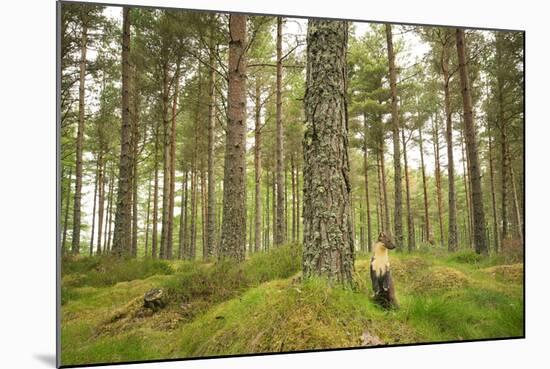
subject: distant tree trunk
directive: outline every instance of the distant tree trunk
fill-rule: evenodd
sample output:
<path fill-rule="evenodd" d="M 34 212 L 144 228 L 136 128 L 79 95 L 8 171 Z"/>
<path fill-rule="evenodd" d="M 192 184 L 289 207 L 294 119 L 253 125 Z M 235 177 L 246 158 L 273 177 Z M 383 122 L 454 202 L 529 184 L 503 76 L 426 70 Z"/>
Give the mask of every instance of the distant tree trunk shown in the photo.
<path fill-rule="evenodd" d="M 110 173 L 109 178 L 109 190 L 107 212 L 107 216 L 106 214 L 107 222 L 105 228 L 106 231 L 105 238 L 104 252 L 110 252 L 111 248 L 112 228 L 112 214 L 114 191 L 115 180 L 114 175 L 114 165 L 111 165 Z"/>
<path fill-rule="evenodd" d="M 364 212 L 363 208 L 362 201 L 359 201 L 359 212 L 360 220 L 359 218 L 360 224 L 360 235 L 359 239 L 360 245 L 360 250 L 364 252 L 367 251 L 367 246 L 365 238 L 365 225 Z"/>
<path fill-rule="evenodd" d="M 427 191 L 427 185 L 425 169 L 424 158 L 424 154 L 422 134 L 422 129 L 420 126 L 418 130 L 419 132 L 419 146 L 421 163 L 422 179 L 423 185 L 424 207 L 424 216 L 425 230 L 424 228 L 426 240 L 430 243 L 431 241 L 431 232 L 429 216 L 429 207 Z"/>
<path fill-rule="evenodd" d="M 306 92 L 304 100 L 306 123 L 306 130 L 303 141 L 304 157 L 304 228 L 303 273 L 305 277 L 313 275 L 323 275 L 340 283 L 348 284 L 352 282 L 354 267 L 354 243 L 352 231 L 350 200 L 351 189 L 349 174 L 347 111 L 346 99 L 346 55 L 348 35 L 348 22 L 309 19 L 308 23 L 307 40 L 307 55 Z"/>
<path fill-rule="evenodd" d="M 382 198 L 384 207 L 383 216 L 384 214 L 384 226 L 383 230 L 387 232 L 391 231 L 390 221 L 390 217 L 388 201 L 386 182 L 385 171 L 385 166 L 384 149 L 383 144 L 380 147 L 380 154 L 379 158 L 380 164 L 379 169 L 380 171 L 383 196 Z"/>
<path fill-rule="evenodd" d="M 162 225 L 161 232 L 161 239 L 159 251 L 159 258 L 165 260 L 166 256 L 169 222 L 170 182 L 170 148 L 171 144 L 170 135 L 170 121 L 168 116 L 169 104 L 169 68 L 168 61 L 165 55 L 162 70 L 162 115 L 163 141 L 163 180 L 162 203 L 162 210 L 161 221 Z"/>
<path fill-rule="evenodd" d="M 262 234 L 261 230 L 262 212 L 261 185 L 262 164 L 261 159 L 261 147 L 262 143 L 261 128 L 261 93 L 260 89 L 261 87 L 259 79 L 255 78 L 255 109 L 254 148 L 255 185 L 255 215 L 254 230 L 255 228 L 254 251 L 256 252 L 260 251 L 262 246 Z"/>
<path fill-rule="evenodd" d="M 215 255 L 216 240 L 216 194 L 215 190 L 216 180 L 214 168 L 214 135 L 216 115 L 215 112 L 216 105 L 215 84 L 215 79 L 216 73 L 214 68 L 210 68 L 208 87 L 209 100 L 208 111 L 208 120 L 207 145 L 208 149 L 207 168 L 208 185 L 207 200 L 208 205 L 207 230 L 207 243 L 208 257 L 210 258 Z M 210 58 L 210 65 L 213 65 L 215 61 L 214 54 L 215 50 L 215 46 L 213 45 L 214 39 L 213 35 L 211 33 Z"/>
<path fill-rule="evenodd" d="M 133 257 L 137 257 L 138 225 L 138 202 L 139 198 L 138 193 L 138 149 L 140 137 L 139 138 L 140 96 L 137 90 L 137 83 L 134 83 L 133 99 L 133 107 L 132 122 L 133 120 L 132 129 L 132 181 L 131 179 L 132 187 L 132 221 L 131 254 Z M 134 82 L 138 78 L 135 75 Z"/>
<path fill-rule="evenodd" d="M 276 228 L 278 223 L 277 222 L 277 205 L 276 200 L 277 202 L 276 194 L 277 196 L 276 181 L 276 174 L 274 170 L 271 172 L 272 178 L 271 182 L 272 188 L 272 235 L 273 241 L 272 246 L 276 246 L 275 242 Z"/>
<path fill-rule="evenodd" d="M 518 199 L 517 191 L 515 181 L 515 177 L 513 168 L 510 165 L 510 177 L 512 185 L 514 205 L 516 216 L 517 229 L 518 235 L 523 246 L 524 243 L 522 219 L 520 207 Z"/>
<path fill-rule="evenodd" d="M 174 76 L 175 81 L 172 104 L 170 136 L 170 189 L 168 207 L 168 217 L 167 224 L 168 228 L 167 232 L 166 249 L 165 257 L 168 259 L 172 259 L 173 255 L 173 226 L 174 220 L 175 196 L 175 182 L 176 150 L 176 119 L 178 102 L 180 70 L 179 63 Z"/>
<path fill-rule="evenodd" d="M 119 167 L 119 174 L 116 211 L 115 220 L 115 227 L 113 237 L 113 252 L 119 256 L 124 256 L 129 254 L 131 249 L 130 239 L 131 223 L 131 215 L 132 193 L 130 186 L 132 173 L 131 134 L 131 126 L 129 100 L 129 84 L 130 64 L 129 60 L 130 44 L 130 7 L 123 7 L 123 27 L 122 50 L 122 116 L 121 139 L 121 149 Z"/>
<path fill-rule="evenodd" d="M 457 28 L 456 33 L 457 50 L 459 63 L 459 68 L 463 103 L 466 140 L 466 146 L 469 153 L 470 163 L 469 169 L 472 188 L 472 204 L 474 219 L 474 233 L 475 249 L 478 254 L 487 254 L 488 250 L 485 231 L 485 218 L 483 204 L 483 196 L 481 186 L 481 178 L 477 148 L 476 131 L 473 118 L 472 105 L 466 53 L 465 47 L 464 30 Z"/>
<path fill-rule="evenodd" d="M 264 247 L 265 251 L 269 251 L 270 241 L 270 228 L 271 230 L 270 221 L 270 190 L 269 175 L 269 171 L 266 171 L 265 179 L 266 189 L 266 201 L 265 199 L 266 207 L 266 217 L 265 238 Z"/>
<path fill-rule="evenodd" d="M 378 233 L 386 230 L 390 231 L 386 227 L 386 219 L 384 213 L 384 207 L 383 202 L 384 202 L 381 170 L 380 159 L 380 153 L 378 150 L 377 154 L 376 161 L 378 187 L 377 206 L 377 214 L 378 220 L 377 218 Z"/>
<path fill-rule="evenodd" d="M 207 261 L 211 252 L 208 248 L 207 241 L 207 220 L 208 216 L 207 209 L 207 193 L 206 174 L 204 169 L 205 167 L 203 158 L 201 160 L 200 181 L 201 193 L 200 191 L 201 199 L 201 225 L 202 233 L 201 231 L 202 239 L 202 253 L 203 261 Z"/>
<path fill-rule="evenodd" d="M 288 211 L 288 171 L 286 167 L 284 170 L 284 232 L 283 232 L 285 243 L 288 239 L 288 230 L 289 226 L 288 222 L 289 218 Z"/>
<path fill-rule="evenodd" d="M 446 122 L 446 136 L 448 167 L 448 198 L 449 212 L 448 225 L 449 227 L 448 250 L 452 252 L 456 251 L 458 246 L 457 212 L 456 205 L 456 197 L 454 173 L 453 144 L 453 130 L 451 104 L 450 86 L 449 63 L 450 56 L 447 42 L 443 47 L 441 60 L 443 76 L 444 99 Z"/>
<path fill-rule="evenodd" d="M 159 148 L 159 128 L 157 123 L 155 126 L 154 163 L 154 174 L 153 207 L 152 232 L 152 246 L 151 255 L 153 259 L 157 258 L 158 252 L 158 214 L 159 180 L 159 154 L 158 156 Z"/>
<path fill-rule="evenodd" d="M 76 142 L 76 169 L 75 188 L 73 206 L 73 221 L 72 244 L 71 251 L 74 255 L 80 253 L 80 240 L 81 218 L 82 181 L 83 175 L 83 144 L 85 124 L 85 88 L 86 66 L 87 42 L 87 23 L 83 20 L 81 40 L 81 51 L 79 66 L 79 92 L 78 115 L 78 124 Z"/>
<path fill-rule="evenodd" d="M 98 192 L 99 190 L 98 199 L 98 226 L 97 249 L 97 254 L 101 254 L 102 250 L 101 248 L 102 242 L 102 238 L 104 219 L 105 211 L 104 213 L 105 203 L 105 171 L 106 167 L 103 156 L 103 153 L 100 149 L 100 153 L 98 155 Z"/>
<path fill-rule="evenodd" d="M 465 167 L 469 166 L 469 162 L 467 154 L 465 154 L 463 126 L 461 130 L 461 145 L 463 168 L 463 176 L 464 182 L 465 194 L 467 213 L 467 231 L 468 237 L 469 247 L 472 247 L 473 243 L 473 234 L 472 230 L 473 226 L 472 219 L 471 200 L 470 181 L 469 176 Z"/>
<path fill-rule="evenodd" d="M 399 134 L 400 128 L 397 95 L 397 82 L 395 62 L 395 56 L 393 48 L 392 30 L 390 24 L 385 25 L 386 30 L 387 46 L 389 65 L 389 74 L 391 94 L 391 106 L 392 124 L 394 167 L 394 189 L 395 193 L 394 198 L 394 234 L 397 250 L 403 250 L 402 212 L 402 186 L 401 165 L 400 142 Z"/>
<path fill-rule="evenodd" d="M 433 123 L 434 123 L 433 130 L 433 139 L 435 162 L 435 172 L 436 186 L 437 200 L 438 216 L 439 224 L 440 238 L 439 242 L 442 246 L 445 242 L 443 228 L 443 209 L 442 200 L 441 177 L 440 156 L 439 133 L 439 127 L 438 116 L 436 113 Z"/>
<path fill-rule="evenodd" d="M 66 252 L 66 243 L 68 224 L 68 219 L 70 206 L 71 190 L 72 172 L 72 168 L 69 168 L 68 179 L 67 183 L 68 182 L 67 186 L 65 200 L 66 198 L 65 212 L 63 226 L 63 233 L 61 246 L 62 254 L 63 256 Z"/>
<path fill-rule="evenodd" d="M 180 216 L 178 252 L 178 259 L 182 259 L 186 253 L 186 241 L 187 219 L 187 193 L 188 171 L 184 168 L 184 175 L 182 181 L 181 207 Z"/>
<path fill-rule="evenodd" d="M 284 197 L 283 170 L 284 172 L 283 143 L 282 108 L 282 98 L 281 94 L 282 76 L 282 18 L 277 16 L 277 31 L 276 48 L 277 52 L 276 71 L 276 191 L 276 215 L 275 243 L 274 241 L 275 246 L 282 245 L 285 241 L 284 225 L 286 217 L 284 215 L 284 208 L 285 204 Z"/>
<path fill-rule="evenodd" d="M 487 124 L 488 134 L 488 142 L 489 170 L 491 190 L 492 209 L 493 221 L 494 243 L 494 249 L 497 253 L 501 247 L 500 231 L 498 226 L 499 222 L 497 217 L 496 202 L 496 194 L 494 176 L 494 166 L 492 140 L 490 124 Z"/>
<path fill-rule="evenodd" d="M 296 213 L 296 191 L 295 172 L 294 155 L 291 155 L 291 170 L 290 168 L 291 176 L 291 204 L 292 218 L 291 237 L 293 244 L 296 240 L 296 224 L 297 220 Z"/>
<path fill-rule="evenodd" d="M 196 227 L 197 221 L 196 217 L 197 213 L 197 172 L 196 165 L 194 162 L 191 177 L 191 209 L 190 232 L 190 241 L 188 259 L 193 260 L 195 259 L 196 251 Z"/>
<path fill-rule="evenodd" d="M 363 247 L 363 250 L 371 251 L 372 243 L 372 228 L 370 212 L 369 186 L 368 171 L 368 151 L 367 142 L 368 132 L 367 119 L 365 114 L 363 115 L 364 127 L 363 155 L 364 182 L 365 188 L 366 214 L 367 224 L 367 248 Z"/>
<path fill-rule="evenodd" d="M 147 203 L 146 218 L 145 235 L 145 239 L 144 256 L 147 257 L 149 252 L 149 240 L 150 218 L 150 208 L 151 202 L 152 178 L 150 178 L 148 182 L 148 188 Z"/>
<path fill-rule="evenodd" d="M 93 246 L 94 242 L 95 226 L 96 211 L 97 199 L 98 187 L 99 167 L 99 163 L 96 163 L 96 169 L 95 178 L 94 191 L 92 213 L 92 223 L 90 240 L 89 253 L 91 257 L 93 254 Z"/>
<path fill-rule="evenodd" d="M 407 238 L 408 252 L 411 252 L 416 249 L 414 229 L 414 218 L 413 213 L 411 207 L 411 203 L 410 184 L 408 171 L 407 150 L 404 129 L 401 132 L 403 149 L 404 167 L 404 171 L 406 186 L 406 196 L 407 218 Z"/>
<path fill-rule="evenodd" d="M 231 14 L 229 22 L 229 31 L 230 35 L 228 68 L 229 72 L 228 97 L 228 116 L 226 142 L 224 173 L 223 219 L 222 228 L 219 258 L 230 258 L 236 261 L 243 261 L 245 257 L 246 227 L 246 162 L 245 158 L 246 150 L 245 140 L 246 136 L 246 53 L 247 46 L 246 33 L 247 16 Z"/>
<path fill-rule="evenodd" d="M 301 218 L 300 211 L 301 207 L 300 196 L 301 191 L 300 188 L 300 177 L 299 175 L 300 171 L 297 164 L 296 171 L 296 202 L 297 206 L 296 207 L 296 240 L 300 240 L 300 225 L 302 221 Z"/>

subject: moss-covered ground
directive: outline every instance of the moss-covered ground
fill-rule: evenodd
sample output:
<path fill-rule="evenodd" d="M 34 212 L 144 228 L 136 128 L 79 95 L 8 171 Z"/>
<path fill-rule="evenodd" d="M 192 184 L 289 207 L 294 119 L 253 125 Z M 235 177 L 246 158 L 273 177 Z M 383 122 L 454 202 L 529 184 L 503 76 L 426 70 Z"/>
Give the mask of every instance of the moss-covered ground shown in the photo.
<path fill-rule="evenodd" d="M 523 264 L 500 257 L 481 257 L 469 251 L 449 254 L 440 249 L 411 253 L 392 253 L 390 257 L 400 309 L 385 311 L 372 301 L 367 255 L 358 255 L 356 262 L 355 289 L 332 286 L 323 279 L 300 280 L 300 247 L 289 245 L 265 254 L 255 255 L 239 266 L 226 263 L 212 264 L 195 262 L 146 260 L 119 261 L 111 258 L 89 257 L 63 260 L 62 297 L 62 365 L 260 353 L 350 347 L 378 344 L 403 344 L 523 336 Z M 161 287 L 167 292 L 168 305 L 157 313 L 143 308 L 143 294 L 153 287 Z"/>

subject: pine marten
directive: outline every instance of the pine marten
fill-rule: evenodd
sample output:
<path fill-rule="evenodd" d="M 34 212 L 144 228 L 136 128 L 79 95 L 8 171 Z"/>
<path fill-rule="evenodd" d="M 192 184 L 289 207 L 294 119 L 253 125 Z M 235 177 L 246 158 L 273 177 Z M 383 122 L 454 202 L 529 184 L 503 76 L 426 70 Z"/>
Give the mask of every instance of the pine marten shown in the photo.
<path fill-rule="evenodd" d="M 395 248 L 392 238 L 382 231 L 373 247 L 373 254 L 370 265 L 370 272 L 375 301 L 385 308 L 398 307 L 398 303 L 395 294 L 393 282 L 391 275 L 388 251 Z"/>

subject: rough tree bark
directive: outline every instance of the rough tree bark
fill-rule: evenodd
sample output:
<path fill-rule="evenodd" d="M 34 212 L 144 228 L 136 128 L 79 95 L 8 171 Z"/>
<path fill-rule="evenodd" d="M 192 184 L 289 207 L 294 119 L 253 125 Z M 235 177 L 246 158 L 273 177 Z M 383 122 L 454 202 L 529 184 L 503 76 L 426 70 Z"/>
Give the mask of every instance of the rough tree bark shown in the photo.
<path fill-rule="evenodd" d="M 216 234 L 216 202 L 215 181 L 216 181 L 214 169 L 214 139 L 215 121 L 216 117 L 215 112 L 216 103 L 215 86 L 216 81 L 215 79 L 216 73 L 214 68 L 210 68 L 209 74 L 208 89 L 209 100 L 208 111 L 207 150 L 208 150 L 207 167 L 208 186 L 207 199 L 208 206 L 207 229 L 207 235 L 206 235 L 208 255 L 209 259 L 215 255 Z M 210 36 L 210 46 L 209 50 L 210 56 L 210 65 L 213 65 L 215 61 L 215 53 L 214 38 L 212 34 Z"/>
<path fill-rule="evenodd" d="M 439 140 L 439 126 L 438 115 L 436 114 L 433 120 L 433 144 L 434 148 L 435 170 L 436 187 L 437 201 L 438 214 L 439 228 L 440 237 L 439 242 L 442 246 L 445 242 L 443 227 L 443 211 L 441 181 L 440 149 Z"/>
<path fill-rule="evenodd" d="M 471 96 L 464 33 L 463 29 L 456 29 L 456 39 L 462 94 L 466 140 L 466 146 L 469 153 L 470 162 L 469 169 L 472 188 L 472 204 L 474 219 L 474 235 L 475 249 L 478 254 L 487 254 L 488 250 L 485 231 L 485 217 L 483 205 L 483 196 L 481 186 L 481 178 L 477 147 L 476 132 L 473 117 Z"/>
<path fill-rule="evenodd" d="M 495 252 L 499 251 L 501 247 L 500 231 L 498 226 L 499 222 L 497 217 L 496 196 L 494 176 L 494 172 L 493 147 L 492 139 L 491 130 L 490 124 L 487 124 L 488 134 L 488 146 L 489 166 L 489 170 L 491 190 L 492 209 L 493 221 L 494 242 L 494 246 Z"/>
<path fill-rule="evenodd" d="M 115 230 L 114 228 L 112 251 L 119 256 L 125 256 L 129 254 L 131 249 L 130 239 L 131 223 L 131 207 L 132 199 L 131 182 L 132 170 L 131 137 L 131 126 L 129 100 L 129 84 L 130 64 L 129 60 L 130 44 L 130 8 L 124 6 L 123 11 L 122 61 L 122 116 L 121 139 L 121 151 L 120 155 L 116 212 L 115 217 Z"/>
<path fill-rule="evenodd" d="M 63 233 L 61 246 L 62 254 L 63 256 L 66 252 L 66 242 L 68 226 L 68 219 L 70 206 L 71 190 L 72 172 L 72 168 L 69 168 L 66 193 L 67 204 L 65 206 L 65 211 L 63 227 Z"/>
<path fill-rule="evenodd" d="M 162 92 L 161 96 L 162 104 L 163 152 L 163 179 L 162 202 L 162 210 L 161 221 L 162 225 L 161 232 L 161 239 L 159 251 L 159 259 L 166 259 L 167 243 L 168 239 L 169 219 L 170 185 L 170 148 L 171 144 L 170 135 L 170 122 L 168 114 L 169 106 L 169 66 L 167 56 L 165 56 L 162 65 Z"/>
<path fill-rule="evenodd" d="M 364 130 L 363 153 L 363 163 L 364 177 L 365 193 L 366 207 L 367 229 L 367 247 L 362 249 L 369 251 L 371 251 L 372 243 L 372 228 L 370 212 L 369 184 L 368 171 L 368 148 L 367 143 L 368 131 L 367 118 L 365 114 L 363 116 Z"/>
<path fill-rule="evenodd" d="M 229 21 L 229 30 L 230 36 L 228 69 L 229 73 L 228 96 L 228 116 L 225 155 L 222 233 L 219 258 L 232 258 L 237 261 L 243 261 L 245 257 L 246 229 L 246 163 L 245 158 L 246 148 L 245 144 L 246 130 L 246 51 L 247 47 L 246 32 L 247 16 L 232 14 Z"/>
<path fill-rule="evenodd" d="M 391 94 L 391 108 L 392 124 L 393 146 L 394 181 L 394 236 L 397 250 L 403 250 L 402 212 L 402 188 L 401 165 L 400 142 L 399 134 L 400 128 L 397 95 L 397 82 L 395 62 L 395 56 L 393 48 L 392 29 L 390 24 L 386 24 L 387 49 L 389 64 L 389 74 Z"/>
<path fill-rule="evenodd" d="M 303 273 L 305 277 L 313 275 L 322 275 L 340 283 L 351 284 L 354 267 L 354 241 L 352 237 L 350 198 L 351 189 L 349 174 L 347 110 L 346 101 L 346 56 L 348 33 L 348 23 L 340 21 L 314 20 L 310 19 L 308 23 L 307 40 L 307 62 L 305 104 L 306 128 L 303 144 L 304 154 L 304 228 Z"/>

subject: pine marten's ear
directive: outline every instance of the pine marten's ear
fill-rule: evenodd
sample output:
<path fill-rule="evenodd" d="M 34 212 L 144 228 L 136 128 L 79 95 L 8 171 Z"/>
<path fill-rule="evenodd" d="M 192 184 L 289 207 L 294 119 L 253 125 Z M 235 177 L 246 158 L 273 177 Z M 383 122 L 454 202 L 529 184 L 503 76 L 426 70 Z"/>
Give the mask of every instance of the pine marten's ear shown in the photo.
<path fill-rule="evenodd" d="M 384 231 L 380 232 L 378 239 L 379 241 L 383 240 L 386 236 L 386 235 Z"/>

